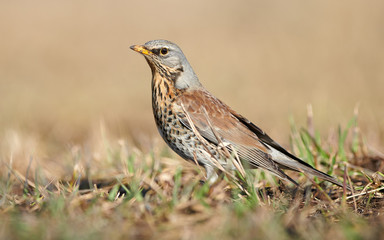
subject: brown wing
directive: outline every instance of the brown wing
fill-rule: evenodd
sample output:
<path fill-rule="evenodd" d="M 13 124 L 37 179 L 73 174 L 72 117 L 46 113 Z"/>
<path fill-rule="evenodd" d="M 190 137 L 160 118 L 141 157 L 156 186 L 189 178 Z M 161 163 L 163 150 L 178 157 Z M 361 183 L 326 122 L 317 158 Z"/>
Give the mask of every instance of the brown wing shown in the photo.
<path fill-rule="evenodd" d="M 205 90 L 201 89 L 185 92 L 179 96 L 178 105 L 182 104 L 190 117 L 196 128 L 202 136 L 210 142 L 218 145 L 221 141 L 229 143 L 235 148 L 239 156 L 243 161 L 247 161 L 251 166 L 264 168 L 284 179 L 288 179 L 295 182 L 278 168 L 277 164 L 273 161 L 268 153 L 268 147 L 261 142 L 256 134 L 254 133 L 236 117 L 235 112 L 228 107 L 228 106 Z M 190 129 L 192 129 L 185 115 L 181 114 L 180 119 L 183 124 Z M 215 134 L 222 139 L 220 141 L 216 138 Z M 215 133 L 211 130 L 214 128 Z M 207 118 L 207 117 L 209 117 L 209 123 Z"/>
<path fill-rule="evenodd" d="M 297 171 L 303 171 L 331 182 L 342 187 L 343 185 L 331 176 L 316 169 L 287 151 L 271 138 L 263 131 L 247 119 L 234 111 L 207 91 L 203 89 L 187 91 L 180 96 L 178 104 L 183 104 L 186 111 L 191 118 L 196 128 L 203 137 L 212 143 L 217 145 L 219 142 L 216 137 L 215 133 L 220 137 L 222 142 L 228 142 L 237 150 L 239 157 L 243 160 L 256 167 L 260 167 L 270 171 L 280 177 L 288 180 L 298 185 L 295 181 L 285 174 L 278 166 Z M 191 129 L 185 115 L 179 115 L 181 122 L 187 127 Z M 270 154 L 274 154 L 279 153 L 272 159 Z M 210 125 L 208 122 L 207 117 L 209 117 Z M 215 134 L 211 129 L 214 128 Z"/>

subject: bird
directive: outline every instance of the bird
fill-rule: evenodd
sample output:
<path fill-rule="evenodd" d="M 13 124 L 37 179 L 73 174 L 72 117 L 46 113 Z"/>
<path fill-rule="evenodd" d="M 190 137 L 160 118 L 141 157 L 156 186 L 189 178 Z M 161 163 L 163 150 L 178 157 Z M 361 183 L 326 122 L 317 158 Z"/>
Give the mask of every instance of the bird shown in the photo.
<path fill-rule="evenodd" d="M 239 165 L 250 169 L 261 168 L 284 180 L 299 186 L 297 182 L 287 175 L 283 170 L 290 170 L 302 172 L 323 179 L 341 187 L 344 187 L 336 178 L 316 169 L 284 148 L 260 128 L 246 118 L 235 111 L 203 87 L 180 47 L 171 41 L 159 39 L 149 41 L 142 45 L 131 45 L 131 49 L 143 55 L 150 67 L 152 74 L 152 105 L 155 122 L 160 135 L 169 147 L 185 160 L 191 161 L 205 168 L 207 182 L 214 183 L 218 178 L 218 172 L 228 170 L 240 170 Z"/>

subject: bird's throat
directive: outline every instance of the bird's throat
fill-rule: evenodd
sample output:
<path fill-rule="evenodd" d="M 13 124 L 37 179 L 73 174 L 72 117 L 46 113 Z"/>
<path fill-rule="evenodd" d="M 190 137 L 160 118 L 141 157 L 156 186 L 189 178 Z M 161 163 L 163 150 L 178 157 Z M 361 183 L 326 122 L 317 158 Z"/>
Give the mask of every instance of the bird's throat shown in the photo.
<path fill-rule="evenodd" d="M 175 88 L 175 85 L 173 81 L 163 77 L 157 72 L 156 71 L 153 75 L 152 82 L 152 103 L 154 111 L 162 111 L 169 105 L 174 102 L 177 95 L 179 91 Z"/>

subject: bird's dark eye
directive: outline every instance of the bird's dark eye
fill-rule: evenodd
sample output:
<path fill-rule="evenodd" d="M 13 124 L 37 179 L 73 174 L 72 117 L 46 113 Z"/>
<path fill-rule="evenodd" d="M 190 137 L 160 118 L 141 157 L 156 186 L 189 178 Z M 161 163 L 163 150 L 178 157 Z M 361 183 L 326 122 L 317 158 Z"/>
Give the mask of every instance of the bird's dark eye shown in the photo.
<path fill-rule="evenodd" d="M 168 53 L 168 49 L 166 48 L 162 48 L 160 51 L 161 55 L 166 55 Z"/>

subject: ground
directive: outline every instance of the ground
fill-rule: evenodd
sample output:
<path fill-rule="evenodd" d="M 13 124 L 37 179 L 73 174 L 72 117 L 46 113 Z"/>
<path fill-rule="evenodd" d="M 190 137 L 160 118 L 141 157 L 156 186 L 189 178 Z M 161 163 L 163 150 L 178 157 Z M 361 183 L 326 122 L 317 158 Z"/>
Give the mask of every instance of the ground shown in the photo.
<path fill-rule="evenodd" d="M 378 239 L 384 227 L 383 215 L 384 193 L 383 175 L 383 155 L 377 151 L 370 150 L 360 134 L 353 134 L 358 128 L 354 117 L 347 128 L 341 129 L 335 142 L 324 141 L 305 130 L 297 130 L 293 124 L 291 133 L 292 150 L 318 168 L 335 176 L 354 188 L 353 193 L 317 179 L 311 180 L 302 174 L 289 172 L 301 184 L 300 189 L 258 170 L 247 170 L 245 179 L 238 172 L 236 180 L 223 174 L 220 180 L 212 185 L 205 183 L 205 172 L 202 168 L 179 158 L 164 145 L 154 142 L 150 151 L 144 152 L 128 141 L 108 136 L 105 126 L 101 126 L 95 139 L 90 140 L 94 145 L 69 147 L 60 157 L 62 166 L 70 173 L 60 178 L 60 171 L 40 164 L 45 162 L 30 156 L 27 166 L 14 166 L 24 145 L 7 158 L 2 159 L 0 217 L 1 222 L 0 239 L 103 239 L 107 238 L 144 239 L 250 239 L 254 238 L 269 239 L 325 239 L 336 236 L 340 239 Z"/>

